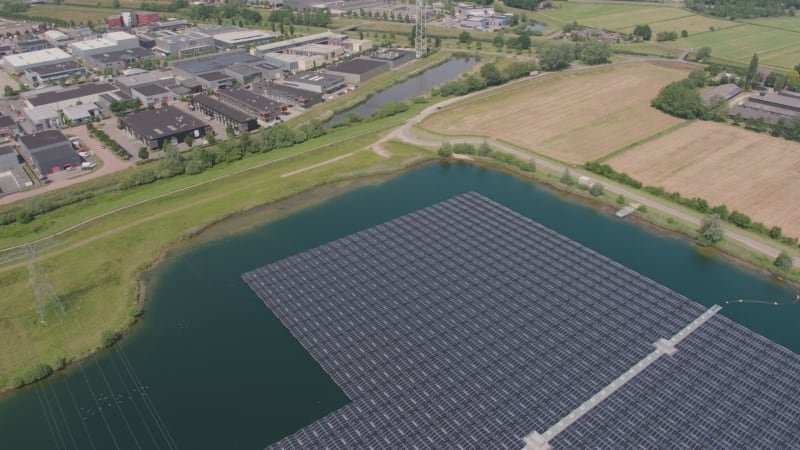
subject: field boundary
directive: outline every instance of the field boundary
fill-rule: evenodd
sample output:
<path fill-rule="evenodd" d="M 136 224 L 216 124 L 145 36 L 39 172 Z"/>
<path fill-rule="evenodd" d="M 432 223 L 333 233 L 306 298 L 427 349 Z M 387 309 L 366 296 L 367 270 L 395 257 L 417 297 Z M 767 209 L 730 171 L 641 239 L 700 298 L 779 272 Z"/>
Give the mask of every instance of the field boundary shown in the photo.
<path fill-rule="evenodd" d="M 667 135 L 691 124 L 695 122 L 694 120 L 686 120 L 684 121 L 646 137 L 629 144 L 597 159 L 594 162 L 602 163 L 612 158 L 623 154 L 643 144 Z"/>

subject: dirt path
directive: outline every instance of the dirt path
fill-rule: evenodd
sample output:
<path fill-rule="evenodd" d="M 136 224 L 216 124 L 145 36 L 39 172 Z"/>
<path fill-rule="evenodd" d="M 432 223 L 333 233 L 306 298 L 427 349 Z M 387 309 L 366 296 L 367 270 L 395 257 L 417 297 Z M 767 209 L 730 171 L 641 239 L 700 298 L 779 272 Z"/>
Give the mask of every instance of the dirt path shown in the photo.
<path fill-rule="evenodd" d="M 132 162 L 122 160 L 108 149 L 100 149 L 100 143 L 95 139 L 90 137 L 85 125 L 64 130 L 64 135 L 76 136 L 80 138 L 82 145 L 103 162 L 102 167 L 67 179 L 55 181 L 44 186 L 0 197 L 0 205 L 4 205 L 59 189 L 64 188 L 109 174 L 127 169 L 134 166 Z"/>

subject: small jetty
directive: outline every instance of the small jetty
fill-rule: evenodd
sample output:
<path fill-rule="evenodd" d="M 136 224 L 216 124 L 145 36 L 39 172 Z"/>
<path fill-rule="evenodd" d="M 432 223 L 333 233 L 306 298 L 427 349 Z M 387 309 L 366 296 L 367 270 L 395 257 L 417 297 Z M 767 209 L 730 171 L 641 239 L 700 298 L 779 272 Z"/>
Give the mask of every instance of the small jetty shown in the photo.
<path fill-rule="evenodd" d="M 623 218 L 624 218 L 631 214 L 639 208 L 640 204 L 636 203 L 632 203 L 628 205 L 619 210 L 615 213 L 616 217 Z"/>

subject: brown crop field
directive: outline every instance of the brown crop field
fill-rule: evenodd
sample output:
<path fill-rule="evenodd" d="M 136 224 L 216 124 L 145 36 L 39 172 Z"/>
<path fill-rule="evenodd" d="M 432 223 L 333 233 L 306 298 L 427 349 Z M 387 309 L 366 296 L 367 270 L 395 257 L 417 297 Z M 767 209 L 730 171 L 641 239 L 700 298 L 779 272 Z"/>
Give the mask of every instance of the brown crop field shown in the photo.
<path fill-rule="evenodd" d="M 683 122 L 650 107 L 650 100 L 668 83 L 685 77 L 689 69 L 676 65 L 645 63 L 632 63 L 607 67 L 548 75 L 517 87 L 477 96 L 460 105 L 431 116 L 423 123 L 423 127 L 435 132 L 448 135 L 472 135 L 500 138 L 554 159 L 572 163 L 581 163 L 598 158 Z"/>
<path fill-rule="evenodd" d="M 670 191 L 679 191 L 683 196 L 704 198 L 713 205 L 726 204 L 730 210 L 736 209 L 769 226 L 777 225 L 782 227 L 784 234 L 791 236 L 800 236 L 800 208 L 796 207 L 800 188 L 800 144 L 782 139 L 741 129 L 728 125 L 709 122 L 697 122 L 654 140 L 646 143 L 608 161 L 616 170 L 625 172 L 648 185 L 661 186 Z"/>

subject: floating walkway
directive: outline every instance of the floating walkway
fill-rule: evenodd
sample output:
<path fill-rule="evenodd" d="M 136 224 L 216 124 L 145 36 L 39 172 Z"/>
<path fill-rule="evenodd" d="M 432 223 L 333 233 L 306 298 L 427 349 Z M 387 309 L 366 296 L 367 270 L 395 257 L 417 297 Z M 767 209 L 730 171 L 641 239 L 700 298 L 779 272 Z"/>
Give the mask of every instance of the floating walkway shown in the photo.
<path fill-rule="evenodd" d="M 619 210 L 615 213 L 616 217 L 623 218 L 624 218 L 636 211 L 641 205 L 638 203 L 632 203 L 628 205 Z"/>

